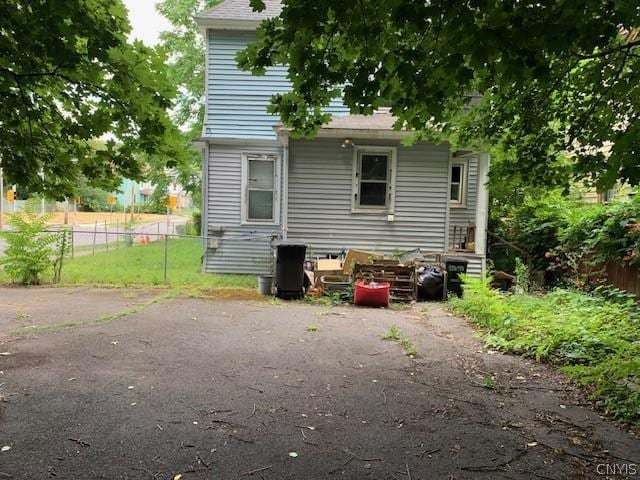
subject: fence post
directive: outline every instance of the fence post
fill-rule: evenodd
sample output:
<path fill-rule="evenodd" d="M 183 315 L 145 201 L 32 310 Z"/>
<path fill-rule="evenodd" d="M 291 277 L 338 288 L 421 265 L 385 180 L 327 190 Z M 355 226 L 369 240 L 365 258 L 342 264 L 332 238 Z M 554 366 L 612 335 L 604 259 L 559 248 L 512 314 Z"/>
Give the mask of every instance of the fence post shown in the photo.
<path fill-rule="evenodd" d="M 94 227 L 93 242 L 92 255 L 95 255 L 96 240 L 97 232 L 97 221 L 96 219 Z"/>
<path fill-rule="evenodd" d="M 164 249 L 164 282 L 166 285 L 167 281 L 167 273 L 168 253 L 168 231 L 165 236 Z"/>
<path fill-rule="evenodd" d="M 117 217 L 116 219 L 116 236 L 115 234 L 116 240 L 116 249 L 119 249 L 119 221 Z"/>
<path fill-rule="evenodd" d="M 75 255 L 75 251 L 74 253 L 75 247 L 75 238 L 74 227 L 72 224 L 71 229 L 71 258 L 74 259 Z"/>
<path fill-rule="evenodd" d="M 107 223 L 106 219 L 104 223 L 105 227 L 105 234 L 106 248 L 106 252 L 109 252 L 108 232 L 107 228 Z"/>

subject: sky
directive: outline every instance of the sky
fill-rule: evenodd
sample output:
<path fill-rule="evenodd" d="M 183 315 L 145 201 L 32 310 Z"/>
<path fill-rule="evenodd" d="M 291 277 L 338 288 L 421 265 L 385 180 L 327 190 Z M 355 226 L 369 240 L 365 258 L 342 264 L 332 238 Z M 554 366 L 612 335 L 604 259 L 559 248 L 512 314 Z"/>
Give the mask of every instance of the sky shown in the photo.
<path fill-rule="evenodd" d="M 160 32 L 169 28 L 170 24 L 165 18 L 156 11 L 155 6 L 157 0 L 123 0 L 125 5 L 129 11 L 129 18 L 132 28 L 132 32 L 131 37 L 141 40 L 147 45 L 152 46 L 158 43 Z"/>

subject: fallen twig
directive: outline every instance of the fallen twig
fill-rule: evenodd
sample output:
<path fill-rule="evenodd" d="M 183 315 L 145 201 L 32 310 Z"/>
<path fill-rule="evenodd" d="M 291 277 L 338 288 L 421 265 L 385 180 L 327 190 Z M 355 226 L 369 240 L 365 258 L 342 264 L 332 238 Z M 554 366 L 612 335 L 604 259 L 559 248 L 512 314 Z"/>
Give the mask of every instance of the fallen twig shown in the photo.
<path fill-rule="evenodd" d="M 67 439 L 78 444 L 83 447 L 90 447 L 90 444 L 80 439 L 70 438 Z"/>
<path fill-rule="evenodd" d="M 383 458 L 379 457 L 371 458 L 365 458 L 357 456 L 356 454 L 346 449 L 343 449 L 343 452 L 346 453 L 356 459 L 360 461 L 368 462 L 377 461 L 384 461 Z"/>
<path fill-rule="evenodd" d="M 211 469 L 210 465 L 199 455 L 197 455 L 196 458 L 202 465 L 208 469 Z"/>
<path fill-rule="evenodd" d="M 435 453 L 441 450 L 441 448 L 438 448 L 430 450 L 425 450 L 414 455 L 422 458 L 426 455 L 428 455 L 427 456 Z"/>
<path fill-rule="evenodd" d="M 303 443 L 309 444 L 314 446 L 318 446 L 318 444 L 314 442 L 308 440 L 307 436 L 305 434 L 303 429 L 302 428 L 300 429 L 303 439 Z"/>
<path fill-rule="evenodd" d="M 496 464 L 490 465 L 466 466 L 460 467 L 461 470 L 481 472 L 491 471 L 502 470 L 512 462 L 517 459 L 526 454 L 526 449 L 518 452 L 514 455 L 508 459 L 502 462 Z"/>
<path fill-rule="evenodd" d="M 240 476 L 251 476 L 255 474 L 272 468 L 272 465 L 268 465 L 268 466 L 263 467 L 252 470 L 247 471 L 240 474 Z"/>
<path fill-rule="evenodd" d="M 237 440 L 241 442 L 251 444 L 256 443 L 252 440 L 243 438 L 233 434 L 234 433 L 230 433 L 229 436 L 229 437 Z"/>
<path fill-rule="evenodd" d="M 256 412 L 256 405 L 255 400 L 253 404 L 253 408 L 252 413 L 246 418 L 248 419 L 254 416 Z"/>
<path fill-rule="evenodd" d="M 408 478 L 408 480 L 412 480 L 412 477 L 410 468 L 407 462 L 406 465 L 406 470 Z"/>
<path fill-rule="evenodd" d="M 386 405 L 387 403 L 387 398 L 385 392 L 385 387 L 383 387 L 381 391 L 378 395 L 378 396 L 382 395 L 383 397 L 383 403 L 381 404 Z"/>
<path fill-rule="evenodd" d="M 294 425 L 297 427 L 303 429 L 307 429 L 312 431 L 316 430 L 316 427 L 303 425 Z"/>
<path fill-rule="evenodd" d="M 246 428 L 246 425 L 236 423 L 232 422 L 222 419 L 211 419 L 210 421 L 211 423 L 215 423 L 227 425 L 231 427 L 235 427 Z"/>

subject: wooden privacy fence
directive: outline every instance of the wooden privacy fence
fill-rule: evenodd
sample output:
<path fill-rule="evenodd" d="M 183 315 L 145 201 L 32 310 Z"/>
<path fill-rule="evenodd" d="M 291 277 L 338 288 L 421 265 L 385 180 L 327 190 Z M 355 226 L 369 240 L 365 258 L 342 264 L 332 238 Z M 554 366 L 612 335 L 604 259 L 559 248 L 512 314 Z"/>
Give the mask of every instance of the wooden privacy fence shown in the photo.
<path fill-rule="evenodd" d="M 636 266 L 624 266 L 610 261 L 606 266 L 606 274 L 608 283 L 609 283 L 615 287 L 640 296 L 640 268 Z"/>

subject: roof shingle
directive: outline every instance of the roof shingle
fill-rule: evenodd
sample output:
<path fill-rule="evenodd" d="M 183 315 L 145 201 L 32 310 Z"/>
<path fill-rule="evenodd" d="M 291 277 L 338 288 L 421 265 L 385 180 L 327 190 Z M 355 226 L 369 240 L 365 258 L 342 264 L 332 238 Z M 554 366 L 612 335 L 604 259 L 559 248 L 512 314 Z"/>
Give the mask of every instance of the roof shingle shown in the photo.
<path fill-rule="evenodd" d="M 261 12 L 254 12 L 250 5 L 249 0 L 224 0 L 222 3 L 210 9 L 198 13 L 194 18 L 198 19 L 224 20 L 259 21 L 277 16 L 280 14 L 282 7 L 280 0 L 264 0 L 266 8 Z"/>

